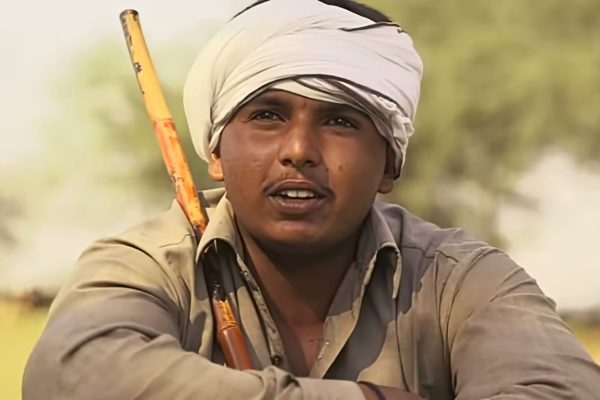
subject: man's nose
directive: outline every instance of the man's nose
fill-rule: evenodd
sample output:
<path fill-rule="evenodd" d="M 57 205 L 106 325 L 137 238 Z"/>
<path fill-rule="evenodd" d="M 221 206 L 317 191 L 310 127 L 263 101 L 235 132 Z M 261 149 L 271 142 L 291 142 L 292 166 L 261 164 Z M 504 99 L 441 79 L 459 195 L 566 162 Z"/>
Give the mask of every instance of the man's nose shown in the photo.
<path fill-rule="evenodd" d="M 281 164 L 298 168 L 315 166 L 321 164 L 322 160 L 321 144 L 318 129 L 309 121 L 305 119 L 291 122 L 289 128 L 281 138 L 279 153 L 279 159 Z"/>

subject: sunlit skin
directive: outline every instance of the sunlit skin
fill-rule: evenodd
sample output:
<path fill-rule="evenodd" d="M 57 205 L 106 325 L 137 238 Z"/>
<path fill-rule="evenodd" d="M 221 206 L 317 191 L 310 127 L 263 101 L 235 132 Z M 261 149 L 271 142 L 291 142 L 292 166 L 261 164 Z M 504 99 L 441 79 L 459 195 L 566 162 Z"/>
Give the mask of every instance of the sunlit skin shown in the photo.
<path fill-rule="evenodd" d="M 214 180 L 223 181 L 235 213 L 236 222 L 244 244 L 246 262 L 256 275 L 282 336 L 292 371 L 301 376 L 308 374 L 318 352 L 323 324 L 335 292 L 348 267 L 352 264 L 360 230 L 378 192 L 384 193 L 391 190 L 393 183 L 393 169 L 386 158 L 387 144 L 367 115 L 349 106 L 313 100 L 283 91 L 268 91 L 252 100 L 239 109 L 223 132 L 218 150 L 209 164 L 209 173 Z M 294 197 L 299 191 L 310 198 L 300 199 L 288 196 L 291 192 Z"/>

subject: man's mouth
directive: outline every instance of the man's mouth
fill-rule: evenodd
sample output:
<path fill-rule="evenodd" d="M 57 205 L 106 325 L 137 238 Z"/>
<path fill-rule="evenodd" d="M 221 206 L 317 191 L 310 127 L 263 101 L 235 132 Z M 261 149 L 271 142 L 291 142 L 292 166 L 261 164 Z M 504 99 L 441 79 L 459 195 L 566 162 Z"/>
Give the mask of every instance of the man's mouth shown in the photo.
<path fill-rule="evenodd" d="M 285 180 L 278 183 L 271 187 L 267 193 L 274 208 L 283 215 L 287 215 L 294 218 L 301 217 L 314 212 L 322 208 L 326 203 L 331 194 L 329 190 L 307 180 L 299 179 L 301 180 Z"/>
<path fill-rule="evenodd" d="M 307 200 L 324 197 L 311 190 L 307 190 L 303 189 L 299 190 L 289 189 L 285 189 L 287 190 L 282 190 L 274 193 L 273 196 L 278 196 L 286 199 L 303 200 Z"/>

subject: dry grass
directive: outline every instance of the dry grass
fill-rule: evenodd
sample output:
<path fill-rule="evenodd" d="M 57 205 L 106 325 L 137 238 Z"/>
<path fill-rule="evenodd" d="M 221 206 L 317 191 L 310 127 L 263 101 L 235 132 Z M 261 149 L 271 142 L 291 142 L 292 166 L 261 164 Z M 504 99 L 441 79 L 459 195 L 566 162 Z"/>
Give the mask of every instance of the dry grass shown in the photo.
<path fill-rule="evenodd" d="M 26 361 L 42 330 L 46 320 L 46 310 L 31 310 L 14 303 L 0 302 L 0 399 L 7 400 L 21 399 L 21 380 Z"/>
<path fill-rule="evenodd" d="M 573 326 L 575 333 L 584 346 L 592 356 L 596 362 L 600 364 L 600 326 L 589 327 Z"/>
<path fill-rule="evenodd" d="M 21 398 L 21 383 L 22 375 L 28 356 L 38 339 L 46 320 L 46 309 L 32 310 L 15 303 L 0 302 L 0 400 L 17 400 Z M 600 363 L 600 327 L 588 328 L 580 326 L 574 326 L 575 332 L 584 345 L 592 355 L 596 361 Z"/>

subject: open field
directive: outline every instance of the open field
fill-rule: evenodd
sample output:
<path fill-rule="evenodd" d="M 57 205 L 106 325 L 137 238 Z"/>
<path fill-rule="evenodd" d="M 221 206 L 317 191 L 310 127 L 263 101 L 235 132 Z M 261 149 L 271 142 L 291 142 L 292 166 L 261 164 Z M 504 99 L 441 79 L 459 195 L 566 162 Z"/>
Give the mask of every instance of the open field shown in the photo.
<path fill-rule="evenodd" d="M 20 391 L 22 373 L 28 356 L 39 336 L 46 320 L 46 309 L 32 310 L 17 304 L 0 302 L 0 400 L 17 400 L 21 398 Z M 600 326 L 589 328 L 575 326 L 575 331 L 597 362 L 600 362 Z"/>
<path fill-rule="evenodd" d="M 46 309 L 31 310 L 16 304 L 0 302 L 0 399 L 7 400 L 16 400 L 21 399 L 21 379 L 27 358 L 39 336 L 44 326 L 46 319 Z"/>
<path fill-rule="evenodd" d="M 600 326 L 596 326 L 591 328 L 575 327 L 575 332 L 586 348 L 597 362 L 600 363 Z"/>

